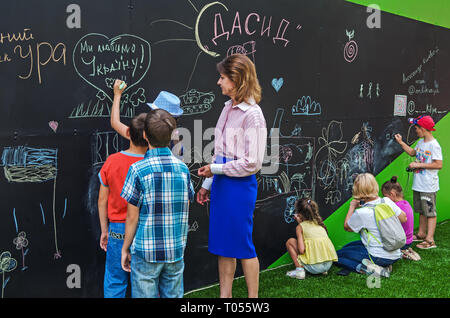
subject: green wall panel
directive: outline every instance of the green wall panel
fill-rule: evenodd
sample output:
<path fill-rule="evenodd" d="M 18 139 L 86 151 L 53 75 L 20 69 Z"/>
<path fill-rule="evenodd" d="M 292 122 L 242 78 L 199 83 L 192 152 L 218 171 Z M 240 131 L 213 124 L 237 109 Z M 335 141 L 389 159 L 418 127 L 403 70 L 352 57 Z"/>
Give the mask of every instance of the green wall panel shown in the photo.
<path fill-rule="evenodd" d="M 366 6 L 373 4 L 379 5 L 381 11 L 387 12 L 424 22 L 448 28 L 450 28 L 450 1 L 446 0 L 346 0 L 350 2 Z"/>

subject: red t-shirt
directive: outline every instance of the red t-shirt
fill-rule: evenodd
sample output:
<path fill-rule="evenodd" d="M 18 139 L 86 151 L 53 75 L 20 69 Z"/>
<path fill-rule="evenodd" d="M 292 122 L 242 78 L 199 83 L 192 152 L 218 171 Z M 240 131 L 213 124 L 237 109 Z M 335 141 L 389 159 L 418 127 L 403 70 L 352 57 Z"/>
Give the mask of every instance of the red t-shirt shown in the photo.
<path fill-rule="evenodd" d="M 109 156 L 103 165 L 98 175 L 102 185 L 109 188 L 108 203 L 108 218 L 110 222 L 126 222 L 127 206 L 127 201 L 120 196 L 129 168 L 132 164 L 144 158 L 144 155 L 134 154 L 123 151 L 112 154 Z"/>

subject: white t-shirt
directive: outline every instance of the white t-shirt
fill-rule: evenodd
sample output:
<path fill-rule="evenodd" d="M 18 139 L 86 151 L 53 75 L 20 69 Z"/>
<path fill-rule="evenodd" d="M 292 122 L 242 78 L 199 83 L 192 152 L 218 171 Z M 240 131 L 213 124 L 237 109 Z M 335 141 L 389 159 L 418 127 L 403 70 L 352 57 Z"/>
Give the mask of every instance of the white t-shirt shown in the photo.
<path fill-rule="evenodd" d="M 439 186 L 438 169 L 418 169 L 414 171 L 414 178 L 412 188 L 414 191 L 431 193 L 439 191 Z M 416 154 L 416 161 L 423 163 L 432 163 L 433 160 L 442 160 L 442 150 L 439 144 L 436 139 L 426 142 L 422 139 L 420 139 L 417 144 L 415 148 Z"/>
<path fill-rule="evenodd" d="M 377 240 L 381 243 L 381 237 L 377 227 L 373 210 L 373 208 L 363 206 L 356 210 L 347 222 L 348 226 L 355 232 L 360 232 L 361 240 L 371 256 L 394 260 L 401 258 L 401 253 L 400 249 L 392 251 L 388 251 L 383 248 L 382 244 L 378 243 Z M 384 203 L 389 204 L 398 218 L 402 211 L 393 201 L 386 197 L 384 197 Z M 375 205 L 381 203 L 381 198 L 368 202 Z M 364 229 L 366 229 L 378 239 L 376 240 L 370 235 L 368 235 Z"/>

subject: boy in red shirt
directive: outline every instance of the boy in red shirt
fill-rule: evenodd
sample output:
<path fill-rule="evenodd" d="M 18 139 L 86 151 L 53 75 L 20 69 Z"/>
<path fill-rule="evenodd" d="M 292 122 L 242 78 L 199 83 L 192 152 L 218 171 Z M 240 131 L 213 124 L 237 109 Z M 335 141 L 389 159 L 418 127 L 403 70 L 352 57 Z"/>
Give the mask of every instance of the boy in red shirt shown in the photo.
<path fill-rule="evenodd" d="M 127 212 L 127 202 L 120 195 L 126 177 L 130 166 L 134 163 L 142 159 L 148 148 L 148 143 L 143 137 L 144 124 L 146 113 L 142 113 L 131 120 L 130 127 L 127 128 L 125 133 L 130 142 L 130 146 L 127 150 L 118 152 L 109 156 L 99 172 L 100 186 L 98 205 L 101 228 L 100 246 L 106 253 L 106 257 L 104 283 L 104 298 L 124 298 L 126 293 L 129 278 L 129 274 L 122 269 L 121 264 L 121 253 L 125 230 L 125 224 Z M 120 89 L 118 85 L 114 85 L 114 103 L 113 107 L 118 107 L 122 93 L 124 88 Z"/>

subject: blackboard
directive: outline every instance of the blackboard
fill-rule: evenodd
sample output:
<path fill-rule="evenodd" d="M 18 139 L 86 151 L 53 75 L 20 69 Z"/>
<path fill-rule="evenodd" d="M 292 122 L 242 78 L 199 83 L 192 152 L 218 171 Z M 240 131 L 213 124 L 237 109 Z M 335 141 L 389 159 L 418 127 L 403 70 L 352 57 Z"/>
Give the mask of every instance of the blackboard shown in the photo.
<path fill-rule="evenodd" d="M 279 132 L 278 140 L 269 138 L 268 153 L 280 159 L 276 173 L 258 173 L 258 200 L 254 215 L 254 243 L 263 270 L 285 253 L 285 240 L 294 235 L 293 204 L 298 197 L 310 195 L 319 203 L 321 216 L 325 219 L 350 197 L 353 175 L 366 171 L 377 174 L 402 152 L 391 137 L 400 131 L 411 144 L 416 138 L 405 118 L 430 113 L 436 122 L 448 112 L 450 55 L 450 35 L 447 29 L 381 12 L 381 28 L 368 28 L 366 7 L 342 1 L 311 0 L 307 1 L 228 0 L 218 1 L 189 0 L 149 1 L 140 0 L 78 1 L 75 10 L 71 1 L 16 1 L 4 2 L 0 24 L 0 150 L 2 154 L 0 183 L 3 206 L 0 239 L 4 277 L 2 292 L 3 297 L 102 297 L 105 253 L 99 249 L 100 228 L 97 209 L 98 171 L 108 155 L 127 148 L 128 142 L 113 132 L 108 122 L 112 96 L 111 82 L 115 78 L 125 79 L 128 84 L 121 107 L 122 120 L 127 124 L 132 116 L 148 110 L 146 103 L 153 101 L 160 90 L 168 90 L 180 96 L 185 113 L 179 121 L 180 126 L 191 133 L 191 158 L 198 158 L 212 139 L 206 132 L 215 126 L 225 99 L 216 85 L 218 74 L 214 65 L 229 53 L 245 53 L 254 61 L 263 91 L 261 104 L 270 136 Z M 208 208 L 194 203 L 190 210 L 188 243 L 185 254 L 185 290 L 192 290 L 218 281 L 216 257 L 208 253 Z M 407 103 L 402 116 L 394 116 L 394 95 L 406 95 Z M 188 163 L 197 190 L 202 180 L 196 176 L 196 169 L 204 163 L 192 161 Z M 70 284 L 71 276 L 79 267 L 80 285 Z M 272 146 L 279 146 L 279 153 L 271 153 Z M 204 137 L 194 144 L 195 134 Z M 243 275 L 239 265 L 237 275 Z"/>

